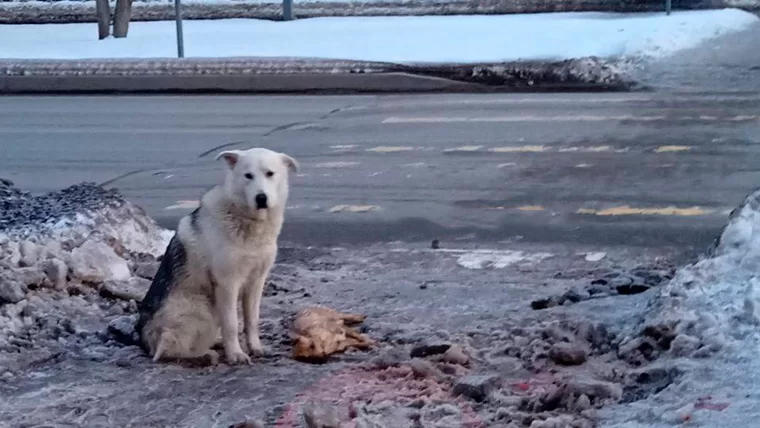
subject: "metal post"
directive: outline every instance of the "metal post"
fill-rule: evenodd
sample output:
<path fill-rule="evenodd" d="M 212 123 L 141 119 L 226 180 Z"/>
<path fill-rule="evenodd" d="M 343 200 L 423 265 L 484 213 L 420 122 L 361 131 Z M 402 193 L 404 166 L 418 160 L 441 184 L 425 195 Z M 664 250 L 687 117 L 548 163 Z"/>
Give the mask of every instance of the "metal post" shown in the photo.
<path fill-rule="evenodd" d="M 666 10 L 666 14 L 669 15 L 671 14 L 672 6 L 672 0 L 666 0 L 665 2 Z"/>
<path fill-rule="evenodd" d="M 283 20 L 285 21 L 289 21 L 294 19 L 293 16 L 293 0 L 283 0 Z"/>
<path fill-rule="evenodd" d="M 177 52 L 178 58 L 184 58 L 184 50 L 183 33 L 182 26 L 181 7 L 180 0 L 174 0 L 175 6 L 176 33 L 177 39 Z"/>

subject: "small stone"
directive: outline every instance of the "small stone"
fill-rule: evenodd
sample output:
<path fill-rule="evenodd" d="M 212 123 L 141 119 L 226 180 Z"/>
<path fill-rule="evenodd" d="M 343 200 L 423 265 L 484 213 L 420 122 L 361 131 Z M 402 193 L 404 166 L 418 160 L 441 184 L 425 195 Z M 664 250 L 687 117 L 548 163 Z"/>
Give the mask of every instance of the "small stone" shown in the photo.
<path fill-rule="evenodd" d="M 580 365 L 587 361 L 587 352 L 583 349 L 580 346 L 568 343 L 557 343 L 550 348 L 549 352 L 549 356 L 554 363 L 561 365 Z"/>
<path fill-rule="evenodd" d="M 29 267 L 34 266 L 37 262 L 39 258 L 41 250 L 41 247 L 36 244 L 29 241 L 22 241 L 19 246 L 19 251 L 20 255 L 19 266 L 24 267 Z"/>
<path fill-rule="evenodd" d="M 440 242 L 438 239 L 434 239 L 431 243 L 431 248 L 434 249 L 439 249 L 440 247 Z"/>
<path fill-rule="evenodd" d="M 127 345 L 135 345 L 139 344 L 139 339 L 138 334 L 135 329 L 137 318 L 135 315 L 126 315 L 115 318 L 108 323 L 107 329 L 107 333 L 120 343 Z"/>
<path fill-rule="evenodd" d="M 0 304 L 7 303 L 17 303 L 25 298 L 26 286 L 16 279 L 8 276 L 0 277 Z"/>
<path fill-rule="evenodd" d="M 410 356 L 413 358 L 423 358 L 428 357 L 432 355 L 437 355 L 445 353 L 452 345 L 448 343 L 426 343 L 424 344 L 420 344 L 413 347 L 410 352 Z"/>
<path fill-rule="evenodd" d="M 495 415 L 494 414 L 496 420 L 508 420 L 512 419 L 513 411 L 514 410 L 504 407 L 500 407 L 496 410 Z"/>
<path fill-rule="evenodd" d="M 441 371 L 437 368 L 430 362 L 426 360 L 418 358 L 414 358 L 409 362 L 409 366 L 410 366 L 415 376 L 423 378 L 430 378 L 439 379 L 444 377 Z"/>
<path fill-rule="evenodd" d="M 524 404 L 525 398 L 520 396 L 510 395 L 511 396 L 500 395 L 497 400 L 499 404 L 508 408 L 512 407 L 513 408 L 518 408 Z"/>
<path fill-rule="evenodd" d="M 610 400 L 617 401 L 621 399 L 623 394 L 623 391 L 621 386 L 617 384 L 588 378 L 577 378 L 567 383 L 567 392 L 576 395 L 586 395 L 591 400 Z"/>
<path fill-rule="evenodd" d="M 530 305 L 533 310 L 540 310 L 549 308 L 553 307 L 557 305 L 557 302 L 553 299 L 549 298 L 545 298 L 543 299 L 539 299 L 532 301 Z"/>
<path fill-rule="evenodd" d="M 484 375 L 469 375 L 459 379 L 454 385 L 453 390 L 455 394 L 464 396 L 478 402 L 482 402 L 487 398 L 489 394 L 499 386 L 500 380 L 499 375 L 489 374 Z"/>
<path fill-rule="evenodd" d="M 302 409 L 304 420 L 308 428 L 340 428 L 340 419 L 337 410 L 332 406 L 325 403 L 310 401 L 303 405 Z"/>
<path fill-rule="evenodd" d="M 423 398 L 416 398 L 408 404 L 408 406 L 416 409 L 420 409 L 422 408 L 429 403 Z"/>
<path fill-rule="evenodd" d="M 454 364 L 465 365 L 469 362 L 469 356 L 464 352 L 463 348 L 459 345 L 454 344 L 445 352 L 443 357 L 444 361 Z"/>
<path fill-rule="evenodd" d="M 154 278 L 157 272 L 161 262 L 136 262 L 134 268 L 134 274 L 139 277 L 151 280 Z"/>
<path fill-rule="evenodd" d="M 118 299 L 127 301 L 132 300 L 138 302 L 142 301 L 150 286 L 151 282 L 145 278 L 133 277 L 126 281 L 109 281 L 102 284 L 99 289 L 99 293 L 101 297 L 112 299 Z"/>
<path fill-rule="evenodd" d="M 575 410 L 579 412 L 589 409 L 591 407 L 591 403 L 589 398 L 586 394 L 581 394 L 577 399 L 575 402 Z"/>
<path fill-rule="evenodd" d="M 634 279 L 632 277 L 625 275 L 621 275 L 611 279 L 610 278 L 609 287 L 615 289 L 619 287 L 626 287 L 630 286 L 634 283 Z"/>
<path fill-rule="evenodd" d="M 371 363 L 375 368 L 382 370 L 386 369 L 390 367 L 398 367 L 409 358 L 402 348 L 392 348 L 384 352 L 373 359 Z"/>
<path fill-rule="evenodd" d="M 65 289 L 67 282 L 68 268 L 65 262 L 55 258 L 44 260 L 42 267 L 45 274 L 48 278 L 52 286 L 57 290 L 61 290 Z"/>
<path fill-rule="evenodd" d="M 588 299 L 590 294 L 586 291 L 582 291 L 575 289 L 571 289 L 564 293 L 560 299 L 560 304 L 563 305 L 568 302 L 573 303 L 577 303 Z"/>

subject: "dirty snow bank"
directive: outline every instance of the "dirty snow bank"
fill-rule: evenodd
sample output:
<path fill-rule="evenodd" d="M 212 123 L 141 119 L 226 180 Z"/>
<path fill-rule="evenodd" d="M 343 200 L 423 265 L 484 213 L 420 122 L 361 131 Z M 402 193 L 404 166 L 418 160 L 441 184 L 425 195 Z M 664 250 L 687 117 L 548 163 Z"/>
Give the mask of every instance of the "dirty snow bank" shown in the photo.
<path fill-rule="evenodd" d="M 117 320 L 119 316 L 136 311 L 136 303 L 147 290 L 158 263 L 155 259 L 162 254 L 172 233 L 159 227 L 139 208 L 124 200 L 118 193 L 89 184 L 79 184 L 57 192 L 36 196 L 17 190 L 9 180 L 0 180 L 0 368 L 0 378 L 12 377 L 15 370 L 31 361 L 18 356 L 33 349 L 37 358 L 47 359 L 46 352 L 65 342 L 88 353 L 109 341 L 107 332 L 103 330 L 104 322 L 115 322 L 109 329 L 128 329 L 128 323 Z M 102 298 L 112 299 L 116 304 L 106 304 Z"/>
<path fill-rule="evenodd" d="M 228 426 L 252 415 L 266 418 L 269 426 L 294 427 L 311 420 L 310 426 L 339 426 L 341 421 L 360 426 L 403 428 L 452 426 L 524 428 L 594 428 L 599 410 L 614 403 L 643 398 L 654 388 L 632 380 L 657 374 L 657 369 L 636 367 L 637 349 L 619 347 L 621 323 L 627 325 L 648 292 L 671 276 L 669 263 L 626 255 L 577 255 L 577 249 L 563 251 L 526 247 L 495 250 L 447 249 L 389 251 L 388 247 L 333 249 L 281 248 L 262 306 L 262 336 L 274 354 L 256 361 L 256 367 L 194 369 L 152 363 L 135 344 L 134 325 L 137 303 L 145 292 L 158 265 L 155 255 L 165 244 L 165 232 L 117 194 L 86 184 L 37 198 L 4 183 L 0 195 L 4 237 L 0 244 L 0 284 L 4 287 L 0 305 L 0 417 L 11 426 L 37 426 L 50 421 L 75 426 Z M 373 350 L 342 355 L 321 367 L 291 361 L 290 314 L 316 304 L 367 314 L 366 334 L 379 342 Z M 559 294 L 542 309 L 531 307 L 532 298 Z M 619 291 L 626 286 L 638 289 L 638 296 Z M 572 290 L 590 281 L 594 289 Z M 43 213 L 31 222 L 31 213 Z"/>
<path fill-rule="evenodd" d="M 523 60 L 558 60 L 589 57 L 662 57 L 699 44 L 719 35 L 741 30 L 758 21 L 756 15 L 736 9 L 676 12 L 669 16 L 662 14 L 566 13 L 488 16 L 355 17 L 347 18 L 320 18 L 281 22 L 250 19 L 235 19 L 186 22 L 184 27 L 185 51 L 187 57 L 309 57 L 407 63 L 482 63 Z M 89 24 L 0 25 L 0 39 L 15 41 L 0 45 L 0 58 L 27 59 L 138 58 L 174 57 L 176 53 L 174 21 L 132 22 L 128 38 L 97 41 Z"/>
<path fill-rule="evenodd" d="M 664 373 L 680 372 L 678 379 L 659 393 L 643 401 L 608 409 L 609 423 L 605 426 L 627 428 L 669 426 L 685 422 L 692 426 L 710 427 L 755 426 L 760 415 L 760 396 L 758 392 L 760 365 L 756 354 L 760 341 L 760 218 L 760 190 L 756 190 L 734 211 L 719 238 L 702 260 L 678 270 L 672 281 L 662 289 L 651 302 L 647 315 L 638 328 L 640 334 L 629 336 L 620 347 L 645 353 L 660 350 L 666 355 L 656 363 Z"/>

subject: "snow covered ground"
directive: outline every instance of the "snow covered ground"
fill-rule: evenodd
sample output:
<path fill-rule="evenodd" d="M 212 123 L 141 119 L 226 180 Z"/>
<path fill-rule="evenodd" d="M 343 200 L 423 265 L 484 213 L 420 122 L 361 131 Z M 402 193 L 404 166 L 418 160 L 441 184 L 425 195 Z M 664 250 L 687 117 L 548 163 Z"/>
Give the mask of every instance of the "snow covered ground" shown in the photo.
<path fill-rule="evenodd" d="M 663 428 L 680 424 L 703 427 L 756 427 L 760 412 L 758 391 L 760 367 L 757 356 L 760 339 L 760 280 L 758 276 L 760 260 L 760 190 L 754 190 L 734 212 L 719 239 L 702 260 L 679 269 L 673 279 L 649 303 L 649 308 L 640 326 L 642 336 L 621 344 L 621 348 L 634 349 L 653 339 L 652 331 L 661 332 L 669 347 L 668 356 L 657 361 L 656 370 L 661 373 L 677 373 L 677 380 L 660 392 L 640 401 L 606 409 L 607 422 L 602 426 L 620 428 Z"/>
<path fill-rule="evenodd" d="M 186 21 L 184 27 L 186 57 L 310 57 L 408 63 L 433 62 L 494 62 L 524 60 L 556 60 L 594 56 L 609 58 L 626 57 L 659 58 L 697 45 L 720 35 L 744 29 L 759 20 L 754 14 L 735 9 L 677 12 L 669 16 L 660 14 L 566 13 L 490 16 L 382 17 L 320 18 L 283 22 L 248 19 L 201 21 Z M 1 25 L 0 32 L 0 58 L 15 59 L 151 58 L 175 57 L 175 22 L 133 22 L 128 38 L 97 41 L 95 24 Z"/>

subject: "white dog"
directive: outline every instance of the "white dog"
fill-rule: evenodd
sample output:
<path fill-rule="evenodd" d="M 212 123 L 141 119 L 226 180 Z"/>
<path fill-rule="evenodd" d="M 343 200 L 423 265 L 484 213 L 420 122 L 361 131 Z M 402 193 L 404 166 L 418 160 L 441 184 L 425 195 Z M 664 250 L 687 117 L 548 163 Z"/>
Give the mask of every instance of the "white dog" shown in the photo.
<path fill-rule="evenodd" d="M 181 219 L 150 288 L 140 306 L 140 317 L 137 327 L 143 347 L 154 360 L 208 358 L 214 363 L 219 360 L 217 353 L 210 348 L 216 343 L 220 326 L 226 361 L 231 364 L 251 363 L 250 357 L 241 347 L 238 335 L 238 300 L 242 299 L 245 336 L 249 353 L 259 355 L 266 353 L 259 336 L 260 305 L 265 282 L 277 254 L 277 242 L 282 226 L 289 193 L 289 173 L 299 170 L 297 162 L 288 155 L 261 148 L 246 149 L 220 152 L 215 159 L 223 159 L 226 166 L 226 178 L 223 186 L 215 187 L 203 195 L 199 208 Z"/>

